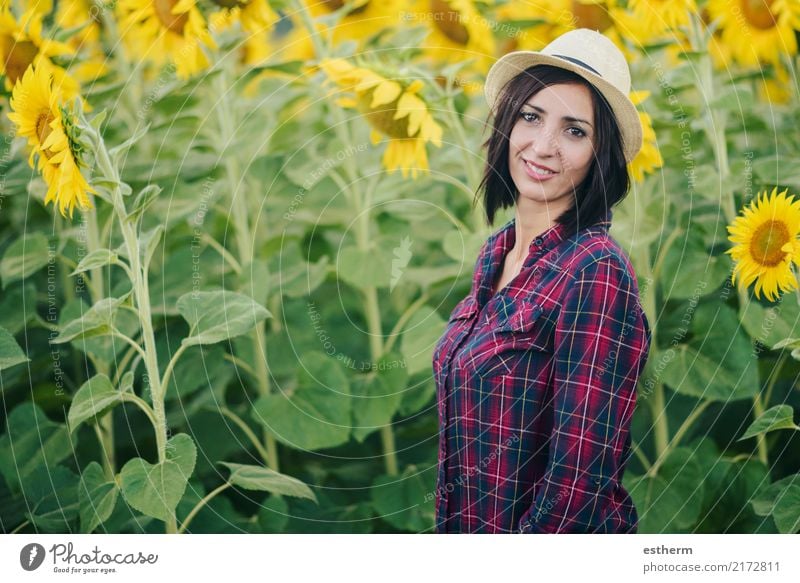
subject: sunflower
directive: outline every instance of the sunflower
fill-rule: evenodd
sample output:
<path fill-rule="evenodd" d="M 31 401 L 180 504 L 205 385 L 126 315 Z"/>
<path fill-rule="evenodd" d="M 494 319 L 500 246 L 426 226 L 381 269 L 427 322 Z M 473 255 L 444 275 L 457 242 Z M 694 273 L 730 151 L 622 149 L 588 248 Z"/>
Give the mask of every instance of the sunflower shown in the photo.
<path fill-rule="evenodd" d="M 0 73 L 5 74 L 5 86 L 8 91 L 12 90 L 15 84 L 23 75 L 30 65 L 38 66 L 43 62 L 47 62 L 55 84 L 66 99 L 70 99 L 79 95 L 80 91 L 79 83 L 63 68 L 54 62 L 54 58 L 69 57 L 74 54 L 73 49 L 67 44 L 44 38 L 42 34 L 42 13 L 37 11 L 35 6 L 20 16 L 18 21 L 7 4 L 0 11 Z"/>
<path fill-rule="evenodd" d="M 662 167 L 664 162 L 657 145 L 657 140 L 655 132 L 652 125 L 651 117 L 646 112 L 637 111 L 643 128 L 643 144 L 641 149 L 637 155 L 629 164 L 629 169 L 635 180 L 641 182 L 644 178 L 645 173 L 651 173 L 657 168 Z M 650 95 L 650 91 L 633 91 L 629 96 L 634 105 L 638 105 L 642 102 Z"/>
<path fill-rule="evenodd" d="M 268 4 L 266 0 L 212 0 L 213 4 L 220 8 L 209 16 L 210 29 L 215 31 L 227 29 L 237 21 L 241 22 L 243 30 L 252 34 L 260 33 L 270 28 L 278 21 L 279 17 Z"/>
<path fill-rule="evenodd" d="M 500 30 L 510 37 L 504 44 L 501 53 L 515 50 L 540 50 L 550 42 L 564 33 L 577 28 L 586 28 L 599 31 L 609 38 L 623 53 L 630 62 L 639 58 L 639 54 L 631 52 L 624 39 L 633 37 L 634 42 L 645 35 L 640 22 L 634 18 L 628 16 L 627 12 L 620 8 L 617 0 L 531 0 L 527 2 L 512 2 L 498 7 L 495 12 L 496 18 L 503 23 Z M 639 41 L 633 44 L 641 47 L 643 42 Z"/>
<path fill-rule="evenodd" d="M 69 2 L 58 2 L 55 21 L 59 28 L 64 29 L 83 27 L 69 38 L 69 44 L 75 51 L 85 53 L 82 59 L 71 67 L 71 71 L 81 83 L 91 83 L 109 70 L 106 64 L 106 57 L 100 42 L 101 29 L 100 24 L 93 15 L 93 6 L 90 0 L 73 0 Z"/>
<path fill-rule="evenodd" d="M 792 55 L 796 54 L 798 49 L 794 28 L 800 28 L 800 3 L 795 0 L 709 0 L 707 7 L 710 19 L 719 19 L 722 40 L 720 48 L 726 61 L 732 59 L 743 65 L 750 66 L 758 66 L 762 62 L 779 64 L 781 53 Z"/>
<path fill-rule="evenodd" d="M 698 9 L 695 0 L 629 0 L 628 6 L 633 16 L 642 22 L 644 29 L 653 34 L 676 31 L 680 27 L 688 25 L 691 13 L 696 13 Z"/>
<path fill-rule="evenodd" d="M 52 10 L 53 4 L 52 0 L 17 0 L 16 3 L 24 12 L 33 11 L 43 15 L 48 15 Z M 14 0 L 0 0 L 0 9 L 5 9 L 15 4 Z"/>
<path fill-rule="evenodd" d="M 487 72 L 491 65 L 496 52 L 495 33 L 495 25 L 481 14 L 472 0 L 415 0 L 410 6 L 411 12 L 405 15 L 404 19 L 413 25 L 417 22 L 426 25 L 429 31 L 423 42 L 423 52 L 434 61 L 453 63 L 473 59 L 472 69 L 483 73 Z"/>
<path fill-rule="evenodd" d="M 355 93 L 355 97 L 341 97 L 336 101 L 340 105 L 356 109 L 364 116 L 371 128 L 370 138 L 373 145 L 380 143 L 386 137 L 390 141 L 383 157 L 383 164 L 391 174 L 399 168 L 405 178 L 410 170 L 412 178 L 417 178 L 419 171 L 428 172 L 428 164 L 425 146 L 429 141 L 441 148 L 442 130 L 431 115 L 425 102 L 418 94 L 423 86 L 422 81 L 416 80 L 408 84 L 390 78 L 372 69 L 354 66 L 342 58 L 323 59 L 319 65 L 323 72 L 344 91 Z"/>
<path fill-rule="evenodd" d="M 27 138 L 30 149 L 29 165 L 34 168 L 34 157 L 38 155 L 38 166 L 48 187 L 45 204 L 52 202 L 58 204 L 60 213 L 65 217 L 68 208 L 70 219 L 76 204 L 82 209 L 91 209 L 92 205 L 88 193 L 96 192 L 86 181 L 80 172 L 81 158 L 81 148 L 78 142 L 78 131 L 71 113 L 62 103 L 58 90 L 52 86 L 53 78 L 51 67 L 44 61 L 38 66 L 29 68 L 15 86 L 10 99 L 11 112 L 7 114 L 10 120 L 17 125 L 19 135 Z"/>
<path fill-rule="evenodd" d="M 778 194 L 776 186 L 768 197 L 766 191 L 759 193 L 758 199 L 745 208 L 743 216 L 736 217 L 733 224 L 727 227 L 730 234 L 728 239 L 736 245 L 725 252 L 730 253 L 735 263 L 731 282 L 735 284 L 737 275 L 741 276 L 741 286 L 746 287 L 756 280 L 755 292 L 757 299 L 762 289 L 766 298 L 773 302 L 779 291 L 786 292 L 797 288 L 797 281 L 792 272 L 792 263 L 800 265 L 800 242 L 798 238 L 800 231 L 800 201 L 793 201 L 793 195 L 786 197 L 787 189 Z"/>
<path fill-rule="evenodd" d="M 398 26 L 400 22 L 403 3 L 399 0 L 353 0 L 349 3 L 352 7 L 336 23 L 332 31 L 332 42 L 337 44 L 343 41 L 354 40 L 360 44 L 381 30 Z M 343 0 L 302 0 L 311 15 L 316 19 L 327 16 L 345 7 L 348 3 Z M 321 31 L 326 30 L 326 26 L 318 22 L 318 26 Z"/>
<path fill-rule="evenodd" d="M 205 20 L 196 5 L 196 0 L 119 0 L 117 6 L 121 16 L 120 28 L 134 53 L 143 55 L 157 65 L 162 65 L 169 60 L 175 67 L 176 74 L 180 78 L 185 79 L 209 66 L 209 61 L 201 47 L 218 48 L 207 28 Z"/>

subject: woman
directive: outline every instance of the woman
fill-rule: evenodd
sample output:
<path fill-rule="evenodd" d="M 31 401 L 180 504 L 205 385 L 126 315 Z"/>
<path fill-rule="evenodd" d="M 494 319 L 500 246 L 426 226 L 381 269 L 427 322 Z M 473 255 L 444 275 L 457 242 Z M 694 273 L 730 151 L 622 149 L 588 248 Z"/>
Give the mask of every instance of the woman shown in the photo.
<path fill-rule="evenodd" d="M 435 532 L 504 533 L 636 533 L 638 514 L 621 480 L 630 451 L 630 425 L 635 403 L 635 385 L 647 359 L 651 333 L 640 303 L 636 277 L 627 255 L 609 234 L 611 207 L 625 196 L 630 184 L 626 165 L 641 148 L 642 130 L 634 104 L 628 99 L 630 76 L 624 57 L 608 38 L 597 32 L 583 29 L 567 32 L 539 52 L 522 51 L 505 55 L 489 70 L 485 90 L 494 118 L 483 187 L 486 214 L 490 225 L 497 209 L 515 206 L 515 217 L 488 239 L 478 255 L 470 294 L 457 304 L 433 353 L 440 426 Z"/>

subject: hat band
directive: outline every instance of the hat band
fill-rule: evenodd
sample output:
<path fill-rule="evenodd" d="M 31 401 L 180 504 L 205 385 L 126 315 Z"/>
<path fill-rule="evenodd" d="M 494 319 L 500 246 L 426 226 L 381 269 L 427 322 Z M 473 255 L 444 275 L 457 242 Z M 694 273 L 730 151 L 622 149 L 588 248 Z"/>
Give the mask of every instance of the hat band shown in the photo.
<path fill-rule="evenodd" d="M 603 76 L 600 73 L 590 66 L 584 62 L 578 59 L 568 56 L 564 55 L 554 54 L 554 56 L 567 60 L 576 64 L 596 74 L 601 77 Z"/>

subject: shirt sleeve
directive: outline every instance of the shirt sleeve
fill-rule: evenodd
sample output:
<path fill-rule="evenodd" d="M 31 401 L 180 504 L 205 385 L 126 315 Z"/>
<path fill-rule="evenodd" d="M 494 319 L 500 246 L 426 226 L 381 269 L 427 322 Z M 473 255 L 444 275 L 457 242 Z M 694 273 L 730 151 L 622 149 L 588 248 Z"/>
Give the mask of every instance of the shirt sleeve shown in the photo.
<path fill-rule="evenodd" d="M 642 311 L 634 278 L 617 258 L 607 257 L 594 261 L 579 272 L 565 296 L 554 334 L 553 428 L 550 438 L 548 465 L 532 505 L 520 518 L 518 526 L 522 533 L 584 533 L 596 531 L 609 515 L 616 481 L 621 478 L 622 457 L 636 401 L 635 387 L 649 349 L 650 331 Z"/>

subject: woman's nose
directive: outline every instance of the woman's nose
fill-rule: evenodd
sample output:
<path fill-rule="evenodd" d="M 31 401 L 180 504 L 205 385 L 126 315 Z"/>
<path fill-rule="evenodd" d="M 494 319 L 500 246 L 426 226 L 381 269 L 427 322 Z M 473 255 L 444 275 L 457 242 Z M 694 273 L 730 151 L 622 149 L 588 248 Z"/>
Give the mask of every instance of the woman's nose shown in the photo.
<path fill-rule="evenodd" d="M 537 156 L 546 157 L 555 155 L 557 152 L 557 145 L 552 133 L 544 130 L 543 130 L 536 135 L 532 137 L 530 141 L 530 147 Z"/>

